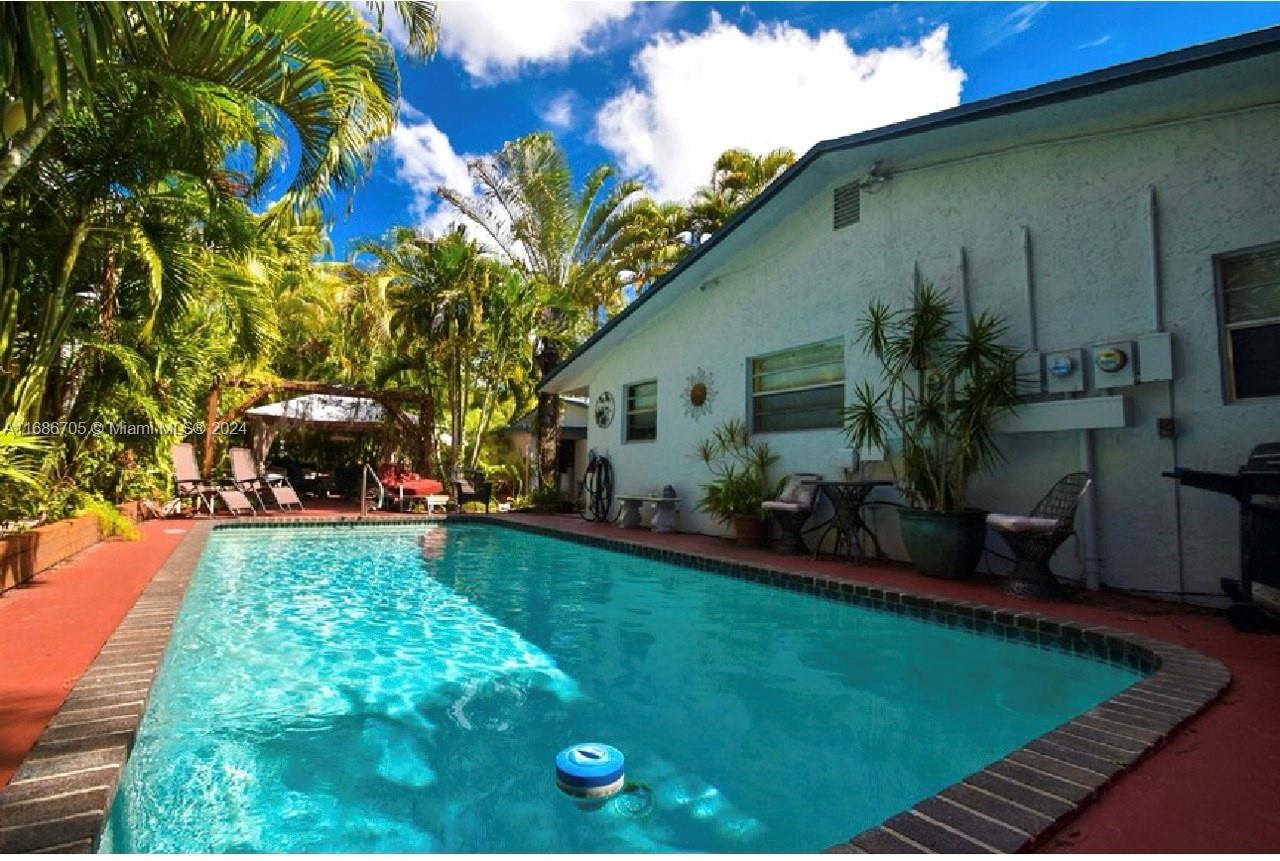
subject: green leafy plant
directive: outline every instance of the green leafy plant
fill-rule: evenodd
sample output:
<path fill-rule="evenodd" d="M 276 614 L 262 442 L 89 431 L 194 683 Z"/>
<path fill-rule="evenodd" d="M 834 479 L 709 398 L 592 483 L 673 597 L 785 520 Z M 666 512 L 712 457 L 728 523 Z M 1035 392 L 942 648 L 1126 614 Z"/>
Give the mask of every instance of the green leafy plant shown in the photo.
<path fill-rule="evenodd" d="M 712 431 L 712 436 L 697 445 L 695 452 L 715 478 L 702 486 L 703 492 L 698 508 L 726 524 L 739 516 L 762 517 L 762 502 L 773 494 L 767 476 L 768 470 L 779 458 L 765 442 L 752 442 L 745 423 L 737 419 L 730 419 Z"/>
<path fill-rule="evenodd" d="M 858 324 L 858 343 L 882 365 L 883 385 L 878 390 L 865 380 L 854 388 L 853 403 L 845 410 L 845 432 L 852 445 L 884 448 L 895 475 L 896 482 L 912 507 L 936 511 L 957 511 L 965 508 L 964 491 L 968 477 L 1001 459 L 994 431 L 998 419 L 1014 410 L 1018 402 L 1016 364 L 1022 353 L 1001 343 L 1008 328 L 1003 318 L 988 311 L 968 320 L 963 330 L 955 327 L 956 308 L 944 294 L 926 283 L 911 308 L 895 309 L 880 301 L 872 303 Z"/>
<path fill-rule="evenodd" d="M 13 521 L 19 521 L 34 513 L 29 500 L 40 492 L 40 477 L 43 459 L 47 450 L 47 444 L 41 438 L 21 433 L 13 427 L 0 427 L 0 534 L 17 528 Z"/>
<path fill-rule="evenodd" d="M 529 503 L 536 512 L 543 513 L 561 513 L 565 507 L 565 499 L 559 488 L 552 486 L 545 486 L 533 490 L 529 495 Z"/>
<path fill-rule="evenodd" d="M 81 502 L 78 515 L 95 515 L 98 520 L 100 531 L 103 537 L 118 536 L 130 541 L 140 539 L 140 534 L 135 524 L 112 504 L 98 497 L 85 497 Z"/>
<path fill-rule="evenodd" d="M 41 459 L 46 449 L 46 443 L 38 437 L 21 433 L 11 428 L 0 428 L 0 483 L 30 486 L 38 485 Z"/>

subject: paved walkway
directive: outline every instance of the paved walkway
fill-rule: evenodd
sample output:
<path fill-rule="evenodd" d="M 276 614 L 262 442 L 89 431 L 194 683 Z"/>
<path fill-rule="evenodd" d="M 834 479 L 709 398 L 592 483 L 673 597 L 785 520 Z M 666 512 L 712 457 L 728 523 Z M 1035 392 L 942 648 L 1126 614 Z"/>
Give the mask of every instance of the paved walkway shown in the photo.
<path fill-rule="evenodd" d="M 103 541 L 0 596 L 0 786 L 5 785 L 73 687 L 190 526 L 185 521 L 152 521 L 141 524 L 142 541 Z"/>
<path fill-rule="evenodd" d="M 1238 635 L 1217 615 L 1175 605 L 1105 593 L 1067 604 L 1022 601 L 999 595 L 988 582 L 955 583 L 928 579 L 901 565 L 853 566 L 845 562 L 791 557 L 794 568 L 974 601 L 1033 610 L 1108 625 L 1187 645 L 1223 660 L 1235 678 L 1223 700 L 1173 736 L 1165 747 L 1127 773 L 1044 848 L 1051 851 L 1113 852 L 1272 851 L 1280 850 L 1280 685 L 1280 637 Z M 104 542 L 0 598 L 0 782 L 2 786 L 145 586 L 174 549 L 190 525 L 182 521 L 153 521 L 142 525 L 142 542 Z M 644 531 L 627 531 L 623 537 L 692 552 L 777 565 L 781 558 L 765 551 L 740 549 L 721 539 L 689 535 L 657 535 Z M 618 535 L 617 527 L 588 524 L 575 517 L 529 517 L 538 524 Z M 313 514 L 351 513 L 336 505 Z"/>

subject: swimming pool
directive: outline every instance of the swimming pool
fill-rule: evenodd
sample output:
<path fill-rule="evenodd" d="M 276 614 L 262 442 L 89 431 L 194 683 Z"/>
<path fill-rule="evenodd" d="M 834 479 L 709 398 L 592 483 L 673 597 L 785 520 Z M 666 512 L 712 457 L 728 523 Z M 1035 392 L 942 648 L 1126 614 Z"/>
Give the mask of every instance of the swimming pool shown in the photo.
<path fill-rule="evenodd" d="M 594 547 L 492 526 L 459 525 L 220 529 L 211 535 L 189 589 L 100 846 L 113 851 L 490 851 L 813 850 L 846 839 L 987 764 L 1138 680 L 1138 674 L 1111 664 Z M 583 811 L 556 791 L 553 755 L 570 742 L 603 741 L 624 750 L 633 791 L 596 811 Z"/>

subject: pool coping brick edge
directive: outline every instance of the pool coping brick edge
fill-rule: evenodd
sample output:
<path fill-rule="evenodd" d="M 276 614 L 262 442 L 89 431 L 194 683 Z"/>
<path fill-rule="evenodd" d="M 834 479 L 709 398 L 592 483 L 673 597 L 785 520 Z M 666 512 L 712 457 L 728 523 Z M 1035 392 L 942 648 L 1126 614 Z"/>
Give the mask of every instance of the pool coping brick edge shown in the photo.
<path fill-rule="evenodd" d="M 1123 691 L 936 794 L 824 851 L 837 853 L 926 852 L 1015 852 L 1038 845 L 1114 780 L 1222 694 L 1231 678 L 1223 663 L 1188 648 L 1126 631 L 811 573 L 672 550 L 622 538 L 609 538 L 483 515 L 450 515 L 447 521 L 485 524 L 554 537 L 819 596 L 1065 651 L 1147 673 Z M 424 524 L 428 517 L 325 517 L 194 523 L 72 690 L 8 784 L 0 790 L 0 852 L 88 852 L 95 851 L 188 584 L 212 529 L 372 524 L 385 525 Z"/>

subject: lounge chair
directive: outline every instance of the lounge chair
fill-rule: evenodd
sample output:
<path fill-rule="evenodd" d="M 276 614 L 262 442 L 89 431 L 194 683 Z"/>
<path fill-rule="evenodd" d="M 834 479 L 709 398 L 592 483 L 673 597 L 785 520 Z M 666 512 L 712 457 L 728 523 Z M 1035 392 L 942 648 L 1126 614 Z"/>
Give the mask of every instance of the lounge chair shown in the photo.
<path fill-rule="evenodd" d="M 484 473 L 476 471 L 454 479 L 451 483 L 455 502 L 460 507 L 467 502 L 483 502 L 487 514 L 492 500 L 493 483 L 486 480 Z"/>
<path fill-rule="evenodd" d="M 764 502 L 762 506 L 766 515 L 778 523 L 782 533 L 782 540 L 773 547 L 778 552 L 799 553 L 804 551 L 803 528 L 811 515 L 818 482 L 822 481 L 822 475 L 809 473 L 796 473 L 787 476 L 776 499 Z"/>
<path fill-rule="evenodd" d="M 1062 477 L 1026 516 L 989 513 L 986 524 L 1003 537 L 1015 556 L 1015 566 L 1002 585 L 1003 591 L 1017 596 L 1036 598 L 1053 598 L 1061 595 L 1062 589 L 1048 563 L 1061 544 L 1074 534 L 1074 518 L 1079 502 L 1092 481 L 1088 472 L 1075 472 Z"/>
<path fill-rule="evenodd" d="M 256 498 L 261 509 L 265 512 L 266 507 L 261 494 L 266 491 L 281 510 L 287 510 L 291 506 L 296 506 L 298 510 L 302 510 L 303 506 L 297 494 L 286 478 L 281 477 L 273 480 L 264 479 L 258 472 L 251 450 L 243 447 L 231 447 L 230 452 L 233 480 L 237 489 Z"/>
<path fill-rule="evenodd" d="M 245 511 L 256 515 L 256 511 L 243 492 L 233 486 L 207 483 L 201 475 L 197 464 L 193 445 L 189 443 L 179 443 L 171 448 L 175 482 L 178 498 L 196 500 L 196 511 L 203 505 L 212 517 L 214 513 L 214 500 L 218 498 L 234 517 Z"/>
<path fill-rule="evenodd" d="M 428 477 L 420 476 L 404 465 L 386 463 L 381 465 L 376 473 L 388 495 L 395 500 L 400 511 L 405 511 L 407 507 L 412 507 L 415 501 L 423 501 L 431 509 L 431 497 L 442 495 L 445 487 L 440 481 Z"/>

